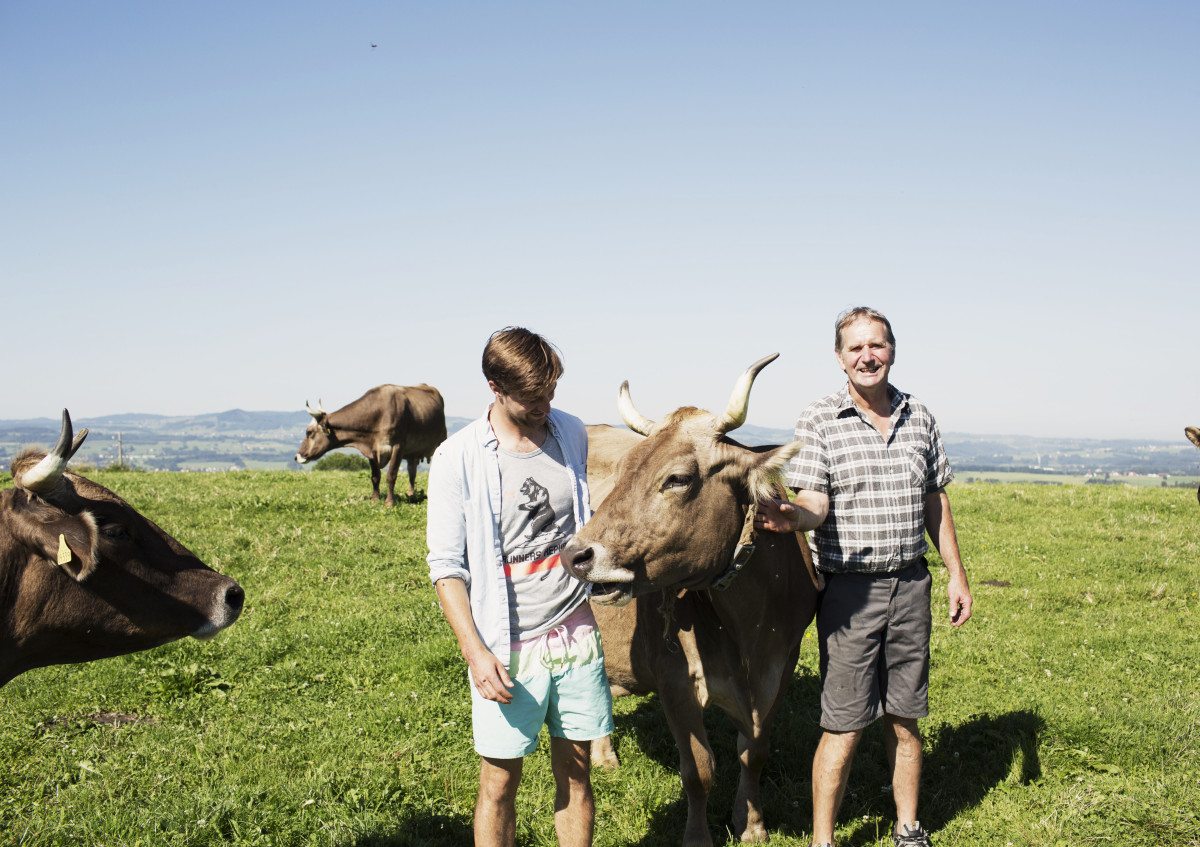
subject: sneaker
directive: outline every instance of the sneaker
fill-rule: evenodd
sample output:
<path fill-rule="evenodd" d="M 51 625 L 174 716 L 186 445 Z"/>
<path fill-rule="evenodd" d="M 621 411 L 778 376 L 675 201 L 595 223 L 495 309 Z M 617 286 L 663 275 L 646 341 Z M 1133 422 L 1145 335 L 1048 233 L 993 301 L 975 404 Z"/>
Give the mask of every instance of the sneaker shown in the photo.
<path fill-rule="evenodd" d="M 928 834 L 921 826 L 919 822 L 915 821 L 909 824 L 903 824 L 900 828 L 900 833 L 893 836 L 894 847 L 932 847 Z"/>

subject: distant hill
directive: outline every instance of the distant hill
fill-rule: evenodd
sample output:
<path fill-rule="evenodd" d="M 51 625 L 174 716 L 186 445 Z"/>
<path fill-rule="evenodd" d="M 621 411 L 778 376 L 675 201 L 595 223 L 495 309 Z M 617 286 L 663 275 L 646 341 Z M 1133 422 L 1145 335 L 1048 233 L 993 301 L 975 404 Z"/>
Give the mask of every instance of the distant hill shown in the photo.
<path fill-rule="evenodd" d="M 234 409 L 222 412 L 190 416 L 169 416 L 131 413 L 75 420 L 76 428 L 89 427 L 90 435 L 74 461 L 99 467 L 115 463 L 120 457 L 133 466 L 150 470 L 222 470 L 234 468 L 299 469 L 292 460 L 311 418 L 306 411 L 250 411 Z M 1099 475 L 1132 473 L 1186 476 L 1200 475 L 1200 452 L 1181 438 L 1179 442 L 1046 438 L 1012 435 L 977 435 L 946 432 L 944 438 L 951 461 L 961 480 L 968 473 L 1018 471 L 1046 474 Z M 27 446 L 49 447 L 56 440 L 60 426 L 57 417 L 0 421 L 0 468 L 5 469 L 19 450 Z M 745 425 L 731 435 L 747 445 L 782 444 L 792 440 L 792 430 Z M 451 434 L 470 422 L 471 418 L 449 417 L 446 425 Z"/>

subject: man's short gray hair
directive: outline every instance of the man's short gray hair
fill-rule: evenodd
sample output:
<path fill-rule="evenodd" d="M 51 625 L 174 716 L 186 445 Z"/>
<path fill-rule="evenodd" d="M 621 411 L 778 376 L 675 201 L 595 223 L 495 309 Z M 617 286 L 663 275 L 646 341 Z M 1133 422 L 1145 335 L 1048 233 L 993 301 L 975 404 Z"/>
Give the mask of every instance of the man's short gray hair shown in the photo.
<path fill-rule="evenodd" d="M 841 350 L 843 332 L 846 327 L 858 320 L 864 318 L 881 323 L 885 327 L 888 344 L 894 349 L 896 345 L 895 337 L 889 320 L 880 311 L 864 306 L 860 306 L 845 310 L 839 315 L 835 323 L 835 352 Z"/>

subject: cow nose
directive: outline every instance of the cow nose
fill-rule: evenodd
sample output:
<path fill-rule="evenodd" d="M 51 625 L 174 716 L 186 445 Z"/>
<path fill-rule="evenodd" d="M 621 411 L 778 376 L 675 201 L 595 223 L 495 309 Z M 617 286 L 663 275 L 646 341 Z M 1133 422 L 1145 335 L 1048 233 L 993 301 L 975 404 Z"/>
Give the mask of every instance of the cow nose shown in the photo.
<path fill-rule="evenodd" d="M 563 550 L 560 557 L 568 572 L 580 579 L 586 579 L 594 564 L 594 554 L 591 546 L 580 543 L 572 539 Z"/>
<path fill-rule="evenodd" d="M 244 603 L 245 596 L 242 587 L 235 583 L 226 590 L 224 599 L 224 603 L 231 611 L 235 617 L 241 613 Z"/>

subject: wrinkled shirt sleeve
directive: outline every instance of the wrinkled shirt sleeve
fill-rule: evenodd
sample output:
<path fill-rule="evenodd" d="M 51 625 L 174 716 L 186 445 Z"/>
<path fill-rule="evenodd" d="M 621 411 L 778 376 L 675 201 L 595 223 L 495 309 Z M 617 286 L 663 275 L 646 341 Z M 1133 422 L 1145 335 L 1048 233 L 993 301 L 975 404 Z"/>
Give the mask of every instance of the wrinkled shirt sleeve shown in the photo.
<path fill-rule="evenodd" d="M 427 544 L 429 551 L 427 559 L 431 581 L 435 584 L 440 578 L 461 578 L 470 588 L 471 577 L 467 561 L 467 529 L 463 495 L 463 472 L 455 457 L 439 447 L 431 461 L 428 479 L 427 520 Z"/>
<path fill-rule="evenodd" d="M 925 490 L 928 494 L 945 487 L 953 481 L 954 475 L 936 422 L 930 414 L 930 448 L 931 460 L 928 464 L 929 469 L 925 485 Z"/>
<path fill-rule="evenodd" d="M 801 415 L 795 427 L 794 439 L 802 441 L 804 445 L 800 452 L 794 457 L 786 468 L 785 479 L 787 485 L 794 490 L 804 489 L 826 494 L 830 494 L 829 475 L 830 462 L 828 447 L 823 433 L 818 425 L 817 413 L 810 407 Z"/>

